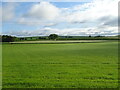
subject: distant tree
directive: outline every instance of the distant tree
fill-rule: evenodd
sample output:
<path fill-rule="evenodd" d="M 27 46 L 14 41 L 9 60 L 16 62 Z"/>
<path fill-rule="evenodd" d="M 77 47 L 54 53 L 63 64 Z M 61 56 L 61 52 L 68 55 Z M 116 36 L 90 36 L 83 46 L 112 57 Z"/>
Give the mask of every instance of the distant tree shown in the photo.
<path fill-rule="evenodd" d="M 91 35 L 88 36 L 91 37 Z"/>
<path fill-rule="evenodd" d="M 43 40 L 47 39 L 45 38 L 47 37 L 38 37 L 38 39 Z"/>
<path fill-rule="evenodd" d="M 32 40 L 32 37 L 29 38 Z"/>
<path fill-rule="evenodd" d="M 25 38 L 20 38 L 20 40 L 25 40 Z"/>
<path fill-rule="evenodd" d="M 41 37 L 38 37 L 38 39 L 41 39 Z"/>
<path fill-rule="evenodd" d="M 0 34 L 0 42 L 2 42 L 2 36 Z"/>
<path fill-rule="evenodd" d="M 24 39 L 27 40 L 27 38 Z"/>
<path fill-rule="evenodd" d="M 94 36 L 97 37 L 103 37 L 105 36 L 97 35 L 99 36 Z"/>
<path fill-rule="evenodd" d="M 68 38 L 68 36 L 65 36 L 65 38 Z"/>
<path fill-rule="evenodd" d="M 68 38 L 74 38 L 72 36 L 68 36 Z"/>
<path fill-rule="evenodd" d="M 14 42 L 16 39 L 16 37 L 11 36 L 7 35 L 3 35 L 2 38 L 2 42 Z"/>
<path fill-rule="evenodd" d="M 56 34 L 51 34 L 47 37 L 50 39 L 55 40 L 58 38 L 58 35 Z"/>

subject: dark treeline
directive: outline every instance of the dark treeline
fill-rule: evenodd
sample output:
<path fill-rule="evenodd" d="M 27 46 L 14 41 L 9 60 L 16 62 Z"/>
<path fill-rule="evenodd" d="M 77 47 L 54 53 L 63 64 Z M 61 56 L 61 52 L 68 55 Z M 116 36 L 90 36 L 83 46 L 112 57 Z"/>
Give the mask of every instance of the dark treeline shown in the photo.
<path fill-rule="evenodd" d="M 102 36 L 98 35 L 100 36 L 59 36 L 56 38 L 55 39 L 51 36 L 52 37 L 47 36 L 37 37 L 25 37 L 19 38 L 21 42 L 22 41 L 24 40 L 25 42 L 26 40 L 29 41 L 34 40 L 32 41 L 37 40 L 119 40 L 119 38 L 114 36 L 108 37 Z"/>
<path fill-rule="evenodd" d="M 117 36 L 108 36 L 110 37 L 103 36 L 97 35 L 99 36 L 90 36 L 92 35 L 86 36 L 55 36 L 55 34 L 54 34 L 47 36 L 43 36 L 29 37 L 16 37 L 8 35 L 4 35 L 0 36 L 0 41 L 4 42 L 8 42 L 21 41 L 30 41 L 45 40 L 120 40 L 120 38 Z"/>
<path fill-rule="evenodd" d="M 15 37 L 8 35 L 3 35 L 1 36 L 0 37 L 0 41 L 5 42 L 13 42 L 17 40 L 17 37 Z"/>

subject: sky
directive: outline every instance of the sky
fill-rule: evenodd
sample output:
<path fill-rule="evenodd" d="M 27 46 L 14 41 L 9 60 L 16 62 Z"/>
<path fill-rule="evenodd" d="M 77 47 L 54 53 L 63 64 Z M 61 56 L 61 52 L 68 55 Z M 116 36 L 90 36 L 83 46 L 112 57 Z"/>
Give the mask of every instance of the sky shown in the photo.
<path fill-rule="evenodd" d="M 111 36 L 118 35 L 118 0 L 92 0 L 88 2 L 50 2 L 46 1 L 36 2 L 2 2 L 1 9 L 0 7 L 0 12 L 2 12 L 2 18 L 0 18 L 0 21 L 2 21 L 2 30 L 2 34 L 4 34 L 16 36 L 47 36 L 54 33 L 62 36 L 86 36 L 90 35 L 94 36 L 98 35 Z"/>

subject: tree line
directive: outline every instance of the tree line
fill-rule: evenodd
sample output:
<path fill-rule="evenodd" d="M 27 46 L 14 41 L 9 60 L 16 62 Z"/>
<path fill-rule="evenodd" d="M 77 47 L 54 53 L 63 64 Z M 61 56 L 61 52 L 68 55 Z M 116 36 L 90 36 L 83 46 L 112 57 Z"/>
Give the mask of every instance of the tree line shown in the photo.
<path fill-rule="evenodd" d="M 115 37 L 108 37 L 97 35 L 99 36 L 90 36 L 92 35 L 86 36 L 59 36 L 56 34 L 50 34 L 49 36 L 37 37 L 18 37 L 7 35 L 0 35 L 0 42 L 7 42 L 22 41 L 27 41 L 31 40 L 29 41 L 33 40 L 31 41 L 36 40 L 119 40 L 120 38 L 117 37 L 119 36 Z"/>
<path fill-rule="evenodd" d="M 13 36 L 7 35 L 1 35 L 0 37 L 0 41 L 5 42 L 13 42 L 18 38 Z"/>
<path fill-rule="evenodd" d="M 14 36 L 6 35 L 0 35 L 0 42 L 10 42 L 19 41 L 26 40 L 28 39 L 24 37 L 18 38 Z M 50 34 L 48 37 L 48 39 L 52 40 L 56 40 L 58 37 L 58 35 L 56 34 Z M 37 39 L 42 40 L 46 40 L 46 38 L 44 37 L 40 37 Z M 32 37 L 30 37 L 31 39 L 32 41 Z"/>

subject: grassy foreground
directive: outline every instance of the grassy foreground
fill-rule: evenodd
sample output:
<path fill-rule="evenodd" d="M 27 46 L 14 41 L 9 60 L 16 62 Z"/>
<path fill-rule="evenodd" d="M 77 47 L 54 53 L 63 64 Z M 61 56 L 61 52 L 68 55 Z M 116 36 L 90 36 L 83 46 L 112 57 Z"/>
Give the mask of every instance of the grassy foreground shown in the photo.
<path fill-rule="evenodd" d="M 118 43 L 116 42 L 106 42 L 102 43 L 89 43 L 59 44 L 7 44 L 3 45 L 3 88 L 114 88 L 118 87 Z"/>

